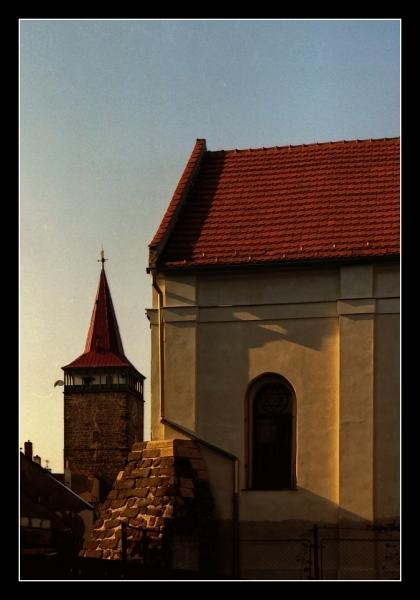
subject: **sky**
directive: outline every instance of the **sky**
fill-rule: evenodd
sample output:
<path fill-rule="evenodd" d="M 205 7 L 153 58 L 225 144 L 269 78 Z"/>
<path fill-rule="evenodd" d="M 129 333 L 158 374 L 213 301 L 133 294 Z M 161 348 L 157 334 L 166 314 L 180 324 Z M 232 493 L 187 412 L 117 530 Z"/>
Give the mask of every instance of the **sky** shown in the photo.
<path fill-rule="evenodd" d="M 392 137 L 400 135 L 400 20 L 24 20 L 20 21 L 19 101 L 20 115 L 20 160 L 19 243 L 20 283 L 19 364 L 20 448 L 27 439 L 55 473 L 63 470 L 63 388 L 53 384 L 64 376 L 61 368 L 83 352 L 100 274 L 99 254 L 103 244 L 107 259 L 106 270 L 126 355 L 146 378 L 145 439 L 149 439 L 150 407 L 150 329 L 144 310 L 151 305 L 151 278 L 146 273 L 149 244 L 161 220 L 197 138 L 206 138 L 208 150 L 273 146 L 342 140 Z"/>

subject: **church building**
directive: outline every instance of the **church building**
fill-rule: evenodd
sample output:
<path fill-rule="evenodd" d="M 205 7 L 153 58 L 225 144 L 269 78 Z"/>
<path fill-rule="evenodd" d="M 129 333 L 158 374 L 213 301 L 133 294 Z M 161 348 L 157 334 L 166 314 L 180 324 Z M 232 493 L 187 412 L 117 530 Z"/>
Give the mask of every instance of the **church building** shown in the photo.
<path fill-rule="evenodd" d="M 232 545 L 232 561 L 240 578 L 304 579 L 307 562 L 312 576 L 328 578 L 377 579 L 398 576 L 398 559 L 385 551 L 395 540 L 399 519 L 399 138 L 250 149 L 208 151 L 205 139 L 198 139 L 160 225 L 150 245 L 149 272 L 152 276 L 153 306 L 148 310 L 152 344 L 151 392 L 152 396 L 152 439 L 171 439 L 181 436 L 198 441 L 204 454 L 221 537 L 220 556 L 228 563 L 224 550 Z"/>

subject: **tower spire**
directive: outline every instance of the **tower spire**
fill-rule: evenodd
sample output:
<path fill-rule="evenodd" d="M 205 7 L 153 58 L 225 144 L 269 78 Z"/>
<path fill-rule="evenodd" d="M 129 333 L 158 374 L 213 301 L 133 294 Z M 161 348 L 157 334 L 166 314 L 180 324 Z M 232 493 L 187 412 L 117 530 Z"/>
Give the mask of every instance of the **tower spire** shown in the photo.
<path fill-rule="evenodd" d="M 121 337 L 104 266 L 106 259 L 102 248 L 98 262 L 102 263 L 97 292 L 83 354 L 74 361 L 65 367 L 73 367 L 71 368 L 86 366 L 92 367 L 105 366 L 132 366 L 130 362 L 126 357 L 124 351 Z"/>
<path fill-rule="evenodd" d="M 99 350 L 103 352 L 111 352 L 121 357 L 124 357 L 124 352 L 114 308 L 104 268 L 104 263 L 106 259 L 102 258 L 102 269 L 97 293 L 85 347 L 85 352 L 96 352 Z"/>

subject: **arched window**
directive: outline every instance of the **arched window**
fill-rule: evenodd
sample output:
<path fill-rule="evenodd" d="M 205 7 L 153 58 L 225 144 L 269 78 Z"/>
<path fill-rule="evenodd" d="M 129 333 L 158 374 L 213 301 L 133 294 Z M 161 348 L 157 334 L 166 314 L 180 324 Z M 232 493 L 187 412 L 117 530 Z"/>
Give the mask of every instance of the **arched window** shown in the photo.
<path fill-rule="evenodd" d="M 253 489 L 294 489 L 295 483 L 295 395 L 292 387 L 286 379 L 277 374 L 266 374 L 258 378 L 251 384 L 248 394 L 248 486 Z"/>

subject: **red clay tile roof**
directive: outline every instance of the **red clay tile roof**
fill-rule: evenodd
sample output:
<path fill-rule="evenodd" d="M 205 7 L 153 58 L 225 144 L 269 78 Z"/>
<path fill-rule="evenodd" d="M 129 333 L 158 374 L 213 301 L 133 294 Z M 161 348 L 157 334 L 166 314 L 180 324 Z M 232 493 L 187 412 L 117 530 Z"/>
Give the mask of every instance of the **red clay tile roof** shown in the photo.
<path fill-rule="evenodd" d="M 360 140 L 242 150 L 205 151 L 205 140 L 198 141 L 162 222 L 151 244 L 151 267 L 157 251 L 157 266 L 171 268 L 280 262 L 394 256 L 399 256 L 399 137 L 374 140 Z M 195 177 L 187 193 L 182 194 L 188 183 L 188 173 L 196 167 Z M 166 235 L 167 239 L 162 248 L 157 248 Z M 170 222 L 176 210 L 179 214 Z"/>
<path fill-rule="evenodd" d="M 93 352 L 84 353 L 72 362 L 64 367 L 62 368 L 100 367 L 130 367 L 135 368 L 129 360 L 124 357 L 120 357 L 112 352 L 102 352 L 99 351 Z"/>
<path fill-rule="evenodd" d="M 98 367 L 130 367 L 135 368 L 129 360 L 125 356 L 121 338 L 110 291 L 104 269 L 102 269 L 99 282 L 97 294 L 93 310 L 89 329 L 83 354 L 63 368 Z"/>

